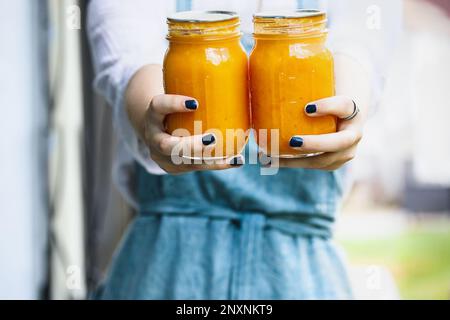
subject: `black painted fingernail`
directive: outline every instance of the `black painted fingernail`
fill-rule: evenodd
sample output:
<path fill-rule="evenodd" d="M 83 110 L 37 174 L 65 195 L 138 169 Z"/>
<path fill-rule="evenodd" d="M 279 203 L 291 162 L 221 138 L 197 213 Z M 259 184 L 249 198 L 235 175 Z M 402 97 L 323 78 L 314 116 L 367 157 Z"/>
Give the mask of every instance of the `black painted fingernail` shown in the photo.
<path fill-rule="evenodd" d="M 292 137 L 290 141 L 290 146 L 293 147 L 297 148 L 302 147 L 304 142 L 302 138 L 300 137 Z"/>
<path fill-rule="evenodd" d="M 239 167 L 237 166 L 242 166 L 244 164 L 243 161 L 242 157 L 237 157 L 233 158 L 230 162 L 230 165 L 232 166 Z"/>
<path fill-rule="evenodd" d="M 185 100 L 185 105 L 187 109 L 192 110 L 196 110 L 198 108 L 198 104 L 196 100 L 187 100 L 186 102 Z"/>
<path fill-rule="evenodd" d="M 204 146 L 208 146 L 214 144 L 216 140 L 214 135 L 212 134 L 208 134 L 206 135 L 202 138 L 202 142 Z"/>
<path fill-rule="evenodd" d="M 314 104 L 310 104 L 306 106 L 306 113 L 311 114 L 316 113 L 317 111 L 317 106 Z"/>

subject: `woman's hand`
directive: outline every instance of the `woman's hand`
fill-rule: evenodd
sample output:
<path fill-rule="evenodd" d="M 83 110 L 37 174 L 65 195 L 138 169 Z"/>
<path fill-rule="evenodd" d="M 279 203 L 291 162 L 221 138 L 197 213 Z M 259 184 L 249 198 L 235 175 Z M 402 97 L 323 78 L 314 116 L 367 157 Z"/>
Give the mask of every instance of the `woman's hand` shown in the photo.
<path fill-rule="evenodd" d="M 240 167 L 244 161 L 242 156 L 223 160 L 198 164 L 196 162 L 175 164 L 173 158 L 180 158 L 179 150 L 190 150 L 190 154 L 197 154 L 205 152 L 209 148 L 214 148 L 215 137 L 210 134 L 200 136 L 178 137 L 166 133 L 164 122 L 167 115 L 173 113 L 194 112 L 200 107 L 195 99 L 184 96 L 163 94 L 162 68 L 158 65 L 148 65 L 139 70 L 132 78 L 126 92 L 126 102 L 129 118 L 138 135 L 150 150 L 150 156 L 162 169 L 171 174 L 179 174 L 193 171 L 218 170 Z"/>
<path fill-rule="evenodd" d="M 316 169 L 332 171 L 338 169 L 355 157 L 357 147 L 362 137 L 364 124 L 368 114 L 368 108 L 371 103 L 372 93 L 370 71 L 349 55 L 338 53 L 334 53 L 335 64 L 336 96 L 311 102 L 305 107 L 304 112 L 311 117 L 316 117 L 326 115 L 334 115 L 338 117 L 337 133 L 318 135 L 297 136 L 290 140 L 290 146 L 294 149 L 303 151 L 307 153 L 324 153 L 310 158 L 290 159 L 278 159 L 280 167 Z M 352 115 L 355 109 L 354 100 L 361 111 L 351 120 L 342 120 Z M 268 159 L 260 158 L 262 163 L 267 163 Z"/>
<path fill-rule="evenodd" d="M 240 166 L 244 163 L 242 156 L 235 157 L 227 160 L 215 161 L 214 163 L 202 164 L 188 163 L 190 164 L 174 164 L 173 158 L 181 156 L 178 152 L 180 150 L 190 150 L 190 154 L 210 154 L 215 145 L 216 137 L 212 134 L 183 137 L 174 136 L 165 132 L 164 120 L 166 116 L 172 113 L 193 112 L 199 107 L 196 100 L 186 96 L 162 94 L 153 97 L 145 115 L 144 134 L 143 133 L 144 140 L 149 148 L 152 159 L 164 170 L 169 173 L 174 174 L 183 173 L 191 171 L 218 170 L 222 170 Z"/>
<path fill-rule="evenodd" d="M 318 153 L 322 153 L 320 155 L 306 158 L 292 159 L 277 159 L 280 167 L 315 169 L 326 170 L 330 171 L 338 169 L 355 157 L 357 146 L 361 139 L 364 120 L 362 114 L 357 114 L 352 120 L 342 120 L 353 114 L 355 110 L 355 105 L 352 99 L 342 96 L 336 96 L 309 103 L 305 108 L 304 112 L 311 117 L 317 117 L 327 115 L 333 115 L 338 117 L 338 122 L 337 133 L 318 135 L 295 136 L 290 139 L 290 147 L 296 150 L 311 154 Z M 267 163 L 266 156 L 262 155 L 259 157 L 265 157 L 262 161 Z"/>

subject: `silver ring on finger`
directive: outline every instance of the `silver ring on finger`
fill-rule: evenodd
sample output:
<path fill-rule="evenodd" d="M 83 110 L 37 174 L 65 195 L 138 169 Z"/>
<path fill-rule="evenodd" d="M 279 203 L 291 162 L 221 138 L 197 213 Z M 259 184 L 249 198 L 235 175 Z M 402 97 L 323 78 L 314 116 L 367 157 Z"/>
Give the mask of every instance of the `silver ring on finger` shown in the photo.
<path fill-rule="evenodd" d="M 343 118 L 340 119 L 343 121 L 349 121 L 353 119 L 357 116 L 360 111 L 360 110 L 357 105 L 355 101 L 353 100 L 352 100 L 354 107 L 353 113 L 347 117 Z"/>

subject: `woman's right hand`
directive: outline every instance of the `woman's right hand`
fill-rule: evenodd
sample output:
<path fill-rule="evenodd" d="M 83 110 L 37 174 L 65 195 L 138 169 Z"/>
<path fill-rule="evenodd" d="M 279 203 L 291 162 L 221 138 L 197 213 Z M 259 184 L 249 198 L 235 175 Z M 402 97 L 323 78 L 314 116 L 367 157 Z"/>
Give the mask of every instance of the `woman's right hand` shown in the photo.
<path fill-rule="evenodd" d="M 131 123 L 137 134 L 150 150 L 151 157 L 162 169 L 171 174 L 179 174 L 193 171 L 210 170 L 221 170 L 239 167 L 243 164 L 243 157 L 240 155 L 231 159 L 227 159 L 211 163 L 210 161 L 199 164 L 195 162 L 176 164 L 173 160 L 175 156 L 179 158 L 178 150 L 191 150 L 191 155 L 209 148 L 213 148 L 214 142 L 210 135 L 202 136 L 178 137 L 170 135 L 166 132 L 164 123 L 166 116 L 172 113 L 189 112 L 194 112 L 200 107 L 195 99 L 183 96 L 161 94 L 164 92 L 162 66 L 152 64 L 143 67 L 135 73 L 128 85 L 125 96 L 127 112 Z"/>
<path fill-rule="evenodd" d="M 160 94 L 153 97 L 145 113 L 142 137 L 149 149 L 151 157 L 162 169 L 171 174 L 179 174 L 194 171 L 217 170 L 221 170 L 239 167 L 243 164 L 243 158 L 241 155 L 228 159 L 198 164 L 192 160 L 187 163 L 175 164 L 173 160 L 181 156 L 180 151 L 190 150 L 190 154 L 211 154 L 207 150 L 213 148 L 216 140 L 213 134 L 209 134 L 183 137 L 179 137 L 168 134 L 165 130 L 165 119 L 167 115 L 174 113 L 191 112 L 195 112 L 199 106 L 196 100 L 189 97 L 177 95 Z"/>

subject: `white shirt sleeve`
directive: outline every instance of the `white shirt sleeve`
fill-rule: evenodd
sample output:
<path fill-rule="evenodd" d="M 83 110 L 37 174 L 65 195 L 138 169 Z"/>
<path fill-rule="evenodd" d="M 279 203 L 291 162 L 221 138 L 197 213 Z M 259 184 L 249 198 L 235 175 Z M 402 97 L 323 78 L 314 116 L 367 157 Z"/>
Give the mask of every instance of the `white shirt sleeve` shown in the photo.
<path fill-rule="evenodd" d="M 147 64 L 162 64 L 163 59 L 166 48 L 166 42 L 165 38 L 166 28 L 165 18 L 170 7 L 165 2 L 141 0 L 130 0 L 126 1 L 120 0 L 91 0 L 88 8 L 87 31 L 91 46 L 94 65 L 96 76 L 94 86 L 99 93 L 106 98 L 108 102 L 113 108 L 114 127 L 119 137 L 120 143 L 129 153 L 128 157 L 120 156 L 119 161 L 124 162 L 135 159 L 152 174 L 164 174 L 164 172 L 150 157 L 149 151 L 139 140 L 129 121 L 124 104 L 125 91 L 132 76 L 142 67 Z"/>

